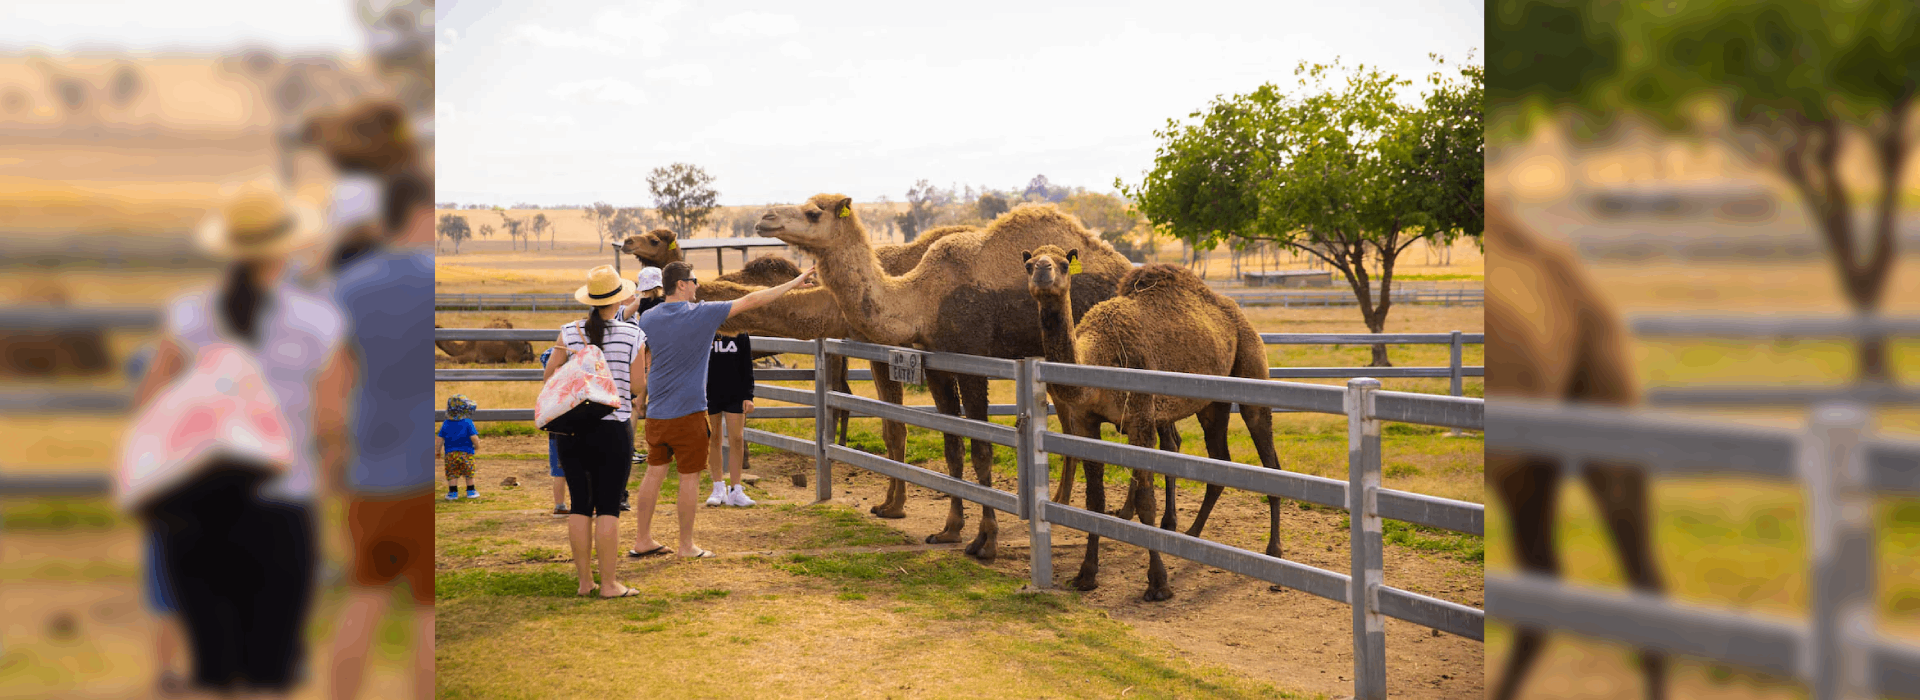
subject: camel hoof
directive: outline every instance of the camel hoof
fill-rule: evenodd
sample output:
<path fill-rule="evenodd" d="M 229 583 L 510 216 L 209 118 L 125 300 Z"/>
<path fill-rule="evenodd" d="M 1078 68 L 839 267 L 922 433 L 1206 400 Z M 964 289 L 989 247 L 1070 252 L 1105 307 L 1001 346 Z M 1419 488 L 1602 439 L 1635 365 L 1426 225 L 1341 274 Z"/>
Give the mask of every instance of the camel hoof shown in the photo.
<path fill-rule="evenodd" d="M 1143 600 L 1147 602 L 1158 602 L 1168 600 L 1174 597 L 1170 587 L 1166 588 L 1149 588 L 1143 596 Z"/>
<path fill-rule="evenodd" d="M 1072 585 L 1075 589 L 1083 592 L 1096 590 L 1098 586 L 1096 577 L 1090 575 L 1082 574 L 1073 580 Z"/>
<path fill-rule="evenodd" d="M 991 543 L 981 538 L 977 538 L 964 549 L 966 554 L 984 561 L 993 561 L 997 555 L 997 543 Z"/>
<path fill-rule="evenodd" d="M 924 542 L 928 544 L 932 544 L 955 543 L 961 541 L 958 533 L 952 534 L 942 532 L 933 534 L 926 537 Z"/>
<path fill-rule="evenodd" d="M 903 508 L 889 511 L 880 510 L 876 508 L 872 513 L 877 517 L 885 519 L 902 519 L 906 517 Z"/>

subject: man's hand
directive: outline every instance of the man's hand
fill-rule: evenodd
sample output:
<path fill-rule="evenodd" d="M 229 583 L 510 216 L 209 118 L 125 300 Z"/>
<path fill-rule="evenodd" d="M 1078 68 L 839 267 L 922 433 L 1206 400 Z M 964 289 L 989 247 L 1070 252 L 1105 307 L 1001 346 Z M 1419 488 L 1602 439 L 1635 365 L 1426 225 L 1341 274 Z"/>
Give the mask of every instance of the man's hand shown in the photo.
<path fill-rule="evenodd" d="M 742 406 L 742 415 L 751 414 L 754 410 L 755 406 L 753 400 L 744 400 Z"/>
<path fill-rule="evenodd" d="M 807 270 L 790 282 L 790 289 L 805 289 L 817 286 L 813 281 L 817 266 L 810 266 Z"/>

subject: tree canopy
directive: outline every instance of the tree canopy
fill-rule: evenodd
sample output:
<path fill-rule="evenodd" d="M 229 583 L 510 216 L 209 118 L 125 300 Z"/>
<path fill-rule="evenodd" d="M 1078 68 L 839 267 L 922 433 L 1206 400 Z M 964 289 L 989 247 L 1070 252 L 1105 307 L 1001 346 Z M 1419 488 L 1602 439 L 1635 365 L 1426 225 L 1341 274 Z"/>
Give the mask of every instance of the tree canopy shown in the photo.
<path fill-rule="evenodd" d="M 1483 69 L 1471 63 L 1452 69 L 1436 55 L 1437 68 L 1419 105 L 1402 104 L 1397 94 L 1412 82 L 1369 67 L 1303 63 L 1296 69 L 1297 85 L 1291 92 L 1269 83 L 1245 94 L 1219 98 L 1183 123 L 1172 120 L 1155 135 L 1162 140 L 1153 168 L 1138 187 L 1115 182 L 1150 221 L 1205 251 L 1227 241 L 1240 246 L 1250 240 L 1270 240 L 1321 259 L 1346 276 L 1371 331 L 1382 333 L 1390 306 L 1393 266 L 1401 252 L 1421 239 L 1449 243 L 1461 235 L 1477 238 L 1481 233 L 1480 202 L 1484 192 Z M 1387 365 L 1384 346 L 1375 346 L 1374 365 Z"/>
<path fill-rule="evenodd" d="M 716 179 L 695 164 L 675 163 L 668 166 L 654 169 L 647 179 L 657 212 L 677 234 L 686 235 L 705 225 L 716 206 L 718 194 L 711 185 Z"/>

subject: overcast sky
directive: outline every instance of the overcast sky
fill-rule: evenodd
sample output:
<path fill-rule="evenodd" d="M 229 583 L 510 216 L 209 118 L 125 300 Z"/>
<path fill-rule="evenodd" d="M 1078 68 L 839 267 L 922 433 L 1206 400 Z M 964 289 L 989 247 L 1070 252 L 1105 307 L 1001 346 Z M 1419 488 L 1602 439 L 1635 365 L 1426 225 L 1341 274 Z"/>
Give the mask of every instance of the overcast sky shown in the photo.
<path fill-rule="evenodd" d="M 1151 165 L 1157 127 L 1205 106 L 1215 95 L 1248 92 L 1266 81 L 1291 86 L 1300 60 L 1363 62 L 1415 79 L 1416 92 L 1432 68 L 1429 52 L 1456 60 L 1485 54 L 1482 0 L 1228 3 L 1203 1 L 1066 3 L 986 0 L 962 4 L 882 2 L 742 3 L 441 0 L 438 5 L 437 185 L 441 202 L 651 205 L 644 178 L 651 169 L 679 161 L 698 164 L 714 177 L 723 205 L 793 202 L 820 192 L 841 192 L 867 202 L 885 194 L 898 202 L 916 180 L 1011 189 L 1042 173 L 1054 183 L 1110 192 L 1116 176 L 1136 183 Z"/>
<path fill-rule="evenodd" d="M 159 0 L 0 0 L 0 47 L 7 49 L 40 48 L 57 51 L 81 49 L 127 49 L 147 51 L 188 51 L 227 50 L 243 45 L 262 45 L 284 52 L 363 52 L 367 39 L 355 19 L 351 0 L 192 0 L 184 3 Z M 377 0 L 377 6 L 385 8 L 386 0 Z"/>

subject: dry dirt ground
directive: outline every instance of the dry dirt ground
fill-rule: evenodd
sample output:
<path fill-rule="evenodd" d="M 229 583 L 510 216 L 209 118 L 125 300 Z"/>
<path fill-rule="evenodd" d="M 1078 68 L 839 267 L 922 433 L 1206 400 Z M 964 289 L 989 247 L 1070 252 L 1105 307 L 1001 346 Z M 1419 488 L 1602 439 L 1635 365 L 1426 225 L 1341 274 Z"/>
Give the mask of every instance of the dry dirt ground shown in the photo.
<path fill-rule="evenodd" d="M 1175 598 L 1166 602 L 1144 603 L 1145 550 L 1104 541 L 1099 589 L 1085 593 L 1063 593 L 1129 626 L 1134 634 L 1185 659 L 1221 666 L 1294 692 L 1338 696 L 1351 692 L 1350 608 L 1298 591 L 1272 592 L 1265 583 L 1176 558 L 1167 558 Z M 507 569 L 534 566 L 528 559 L 569 562 L 564 520 L 551 517 L 545 439 L 536 437 L 485 437 L 477 467 L 480 501 L 438 502 L 440 574 L 476 567 Z M 731 560 L 815 552 L 791 508 L 813 501 L 813 486 L 795 487 L 789 475 L 813 473 L 811 461 L 792 454 L 753 454 L 749 474 L 761 477 L 751 493 L 762 505 L 750 509 L 702 508 L 696 526 L 697 542 Z M 1477 697 L 1482 695 L 1482 644 L 1392 620 L 1388 624 L 1388 673 L 1394 697 Z M 898 540 L 878 544 L 878 551 L 936 550 L 960 558 L 959 545 L 922 545 L 922 537 L 941 528 L 948 510 L 946 497 L 910 485 L 905 520 L 880 520 L 864 513 L 884 495 L 884 478 L 842 465 L 835 468 L 834 502 L 853 506 L 863 519 L 888 526 Z M 1388 545 L 1385 560 L 1388 584 L 1469 605 L 1481 607 L 1481 567 L 1441 554 Z M 1349 563 L 1344 512 L 1304 509 L 1288 502 L 1281 511 L 1284 556 L 1317 567 L 1343 572 Z M 1266 505 L 1251 494 L 1228 491 L 1214 510 L 1205 537 L 1258 552 L 1265 546 Z M 1024 580 L 1030 567 L 1025 522 L 1000 513 L 1001 546 L 990 568 Z M 1052 536 L 1056 587 L 1068 589 L 1084 552 L 1085 536 L 1061 527 Z M 744 566 L 719 579 L 737 596 L 759 594 L 765 566 Z M 622 581 L 643 588 L 669 561 L 623 564 Z M 672 545 L 677 530 L 671 505 L 663 503 L 655 518 L 657 539 Z M 1200 487 L 1184 483 L 1179 503 L 1183 528 L 1199 502 Z M 970 539 L 979 521 L 979 506 L 969 504 L 966 537 Z M 632 545 L 633 526 L 623 518 L 622 548 Z M 522 484 L 511 490 L 497 486 L 508 475 Z M 1011 491 L 1011 472 L 1001 475 L 996 486 Z M 1084 481 L 1075 490 L 1075 501 L 1084 505 Z M 1109 478 L 1110 504 L 1120 492 Z"/>

